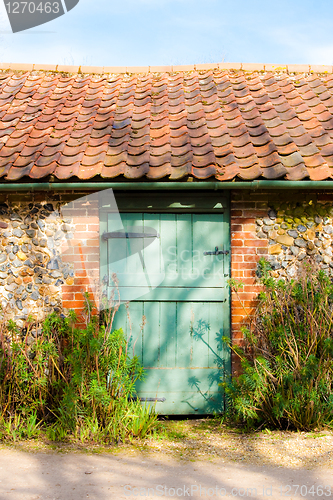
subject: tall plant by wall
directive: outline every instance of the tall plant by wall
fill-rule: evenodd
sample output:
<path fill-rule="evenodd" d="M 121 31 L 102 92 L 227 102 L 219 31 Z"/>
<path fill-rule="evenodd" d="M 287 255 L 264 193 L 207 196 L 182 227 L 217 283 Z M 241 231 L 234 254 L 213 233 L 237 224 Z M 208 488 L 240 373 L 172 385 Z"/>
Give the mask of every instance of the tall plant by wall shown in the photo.
<path fill-rule="evenodd" d="M 297 277 L 292 279 L 278 280 L 271 277 L 269 263 L 262 259 L 259 264 L 259 269 L 263 290 L 259 297 L 259 303 L 251 322 L 243 331 L 245 339 L 243 346 L 231 345 L 232 350 L 241 358 L 243 373 L 237 379 L 224 383 L 230 402 L 229 411 L 236 421 L 249 428 L 265 426 L 280 429 L 292 429 L 307 430 L 333 425 L 333 281 L 323 270 L 318 270 L 312 262 L 305 263 Z"/>
<path fill-rule="evenodd" d="M 2 410 L 0 421 L 0 437 L 14 439 L 33 437 L 42 430 L 53 440 L 75 438 L 84 441 L 118 442 L 136 436 L 143 437 L 155 423 L 156 416 L 150 408 L 141 405 L 135 396 L 135 382 L 143 377 L 143 370 L 137 358 L 129 355 L 128 343 L 121 329 L 112 331 L 113 310 L 100 326 L 97 316 L 91 316 L 91 306 L 87 297 L 87 322 L 86 329 L 78 329 L 74 327 L 76 319 L 73 312 L 66 317 L 54 313 L 48 316 L 42 325 L 36 325 L 31 317 L 23 330 L 19 330 L 13 321 L 3 322 L 0 328 L 0 402 Z"/>

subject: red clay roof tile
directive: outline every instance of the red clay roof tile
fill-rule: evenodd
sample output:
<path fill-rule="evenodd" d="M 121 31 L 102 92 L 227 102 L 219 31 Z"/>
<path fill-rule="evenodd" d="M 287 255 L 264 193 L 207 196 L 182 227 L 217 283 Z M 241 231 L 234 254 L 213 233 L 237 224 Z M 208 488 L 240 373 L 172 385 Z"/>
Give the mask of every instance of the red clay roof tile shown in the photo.
<path fill-rule="evenodd" d="M 54 174 L 59 180 L 77 177 L 83 180 L 99 176 L 106 179 L 122 176 L 133 180 L 145 177 L 150 180 L 166 178 L 181 179 L 190 176 L 200 179 L 214 177 L 221 182 L 238 178 L 249 181 L 257 178 L 299 180 L 307 178 L 318 180 L 333 178 L 333 75 L 324 71 L 318 74 L 311 72 L 297 75 L 289 74 L 282 68 L 267 66 L 270 71 L 246 65 L 241 69 L 213 65 L 179 70 L 167 67 L 153 68 L 140 74 L 139 68 L 131 73 L 90 75 L 74 74 L 65 77 L 58 73 L 49 74 L 36 67 L 37 73 L 28 70 L 23 74 L 16 74 L 9 70 L 0 74 L 0 176 L 12 181 L 28 177 L 38 179 Z M 289 73 L 294 73 L 296 67 L 289 67 Z"/>

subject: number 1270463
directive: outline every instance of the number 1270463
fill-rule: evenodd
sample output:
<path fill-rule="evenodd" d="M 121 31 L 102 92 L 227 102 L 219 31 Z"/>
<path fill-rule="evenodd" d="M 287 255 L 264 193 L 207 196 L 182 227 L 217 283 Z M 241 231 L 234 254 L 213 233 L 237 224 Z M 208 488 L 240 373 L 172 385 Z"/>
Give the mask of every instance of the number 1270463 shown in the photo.
<path fill-rule="evenodd" d="M 49 13 L 58 14 L 60 11 L 60 2 L 55 1 L 55 2 L 44 1 L 38 2 L 16 1 L 12 2 L 5 3 L 8 14 L 34 14 L 38 13 L 43 14 L 51 14 Z"/>

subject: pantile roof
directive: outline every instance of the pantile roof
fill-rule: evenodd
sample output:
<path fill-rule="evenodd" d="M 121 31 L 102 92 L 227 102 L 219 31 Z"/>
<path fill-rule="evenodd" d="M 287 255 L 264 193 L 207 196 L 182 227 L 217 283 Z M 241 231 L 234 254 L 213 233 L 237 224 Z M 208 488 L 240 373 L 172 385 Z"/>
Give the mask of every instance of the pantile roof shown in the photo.
<path fill-rule="evenodd" d="M 198 179 L 214 178 L 220 181 L 264 179 L 311 180 L 333 179 L 333 81 L 332 66 L 310 66 L 234 65 L 225 63 L 216 65 L 198 65 L 194 67 L 108 68 L 81 68 L 23 65 L 0 65 L 0 176 L 7 181 L 41 179 L 52 175 L 60 180 L 101 178 L 114 179 L 181 180 L 191 176 Z"/>

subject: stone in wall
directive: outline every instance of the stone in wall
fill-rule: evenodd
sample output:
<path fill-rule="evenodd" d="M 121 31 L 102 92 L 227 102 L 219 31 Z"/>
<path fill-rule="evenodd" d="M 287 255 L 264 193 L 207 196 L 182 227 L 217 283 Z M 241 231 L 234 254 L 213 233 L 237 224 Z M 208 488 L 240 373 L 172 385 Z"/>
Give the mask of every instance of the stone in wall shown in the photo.
<path fill-rule="evenodd" d="M 40 321 L 52 311 L 61 309 L 61 286 L 65 283 L 70 284 L 73 280 L 74 271 L 72 265 L 61 261 L 61 256 L 63 243 L 73 237 L 74 228 L 70 226 L 71 221 L 63 219 L 54 203 L 49 202 L 41 203 L 31 203 L 24 202 L 15 204 L 7 203 L 0 203 L 0 294 L 1 316 L 15 320 L 18 325 L 22 327 L 29 314 Z"/>
<path fill-rule="evenodd" d="M 256 219 L 256 227 L 257 237 L 268 240 L 268 259 L 272 266 L 272 275 L 276 277 L 292 277 L 296 275 L 301 262 L 306 257 L 310 258 L 330 275 L 333 275 L 333 205 L 326 203 L 315 203 L 311 201 L 299 203 L 286 202 L 275 204 L 268 210 L 267 217 Z"/>

